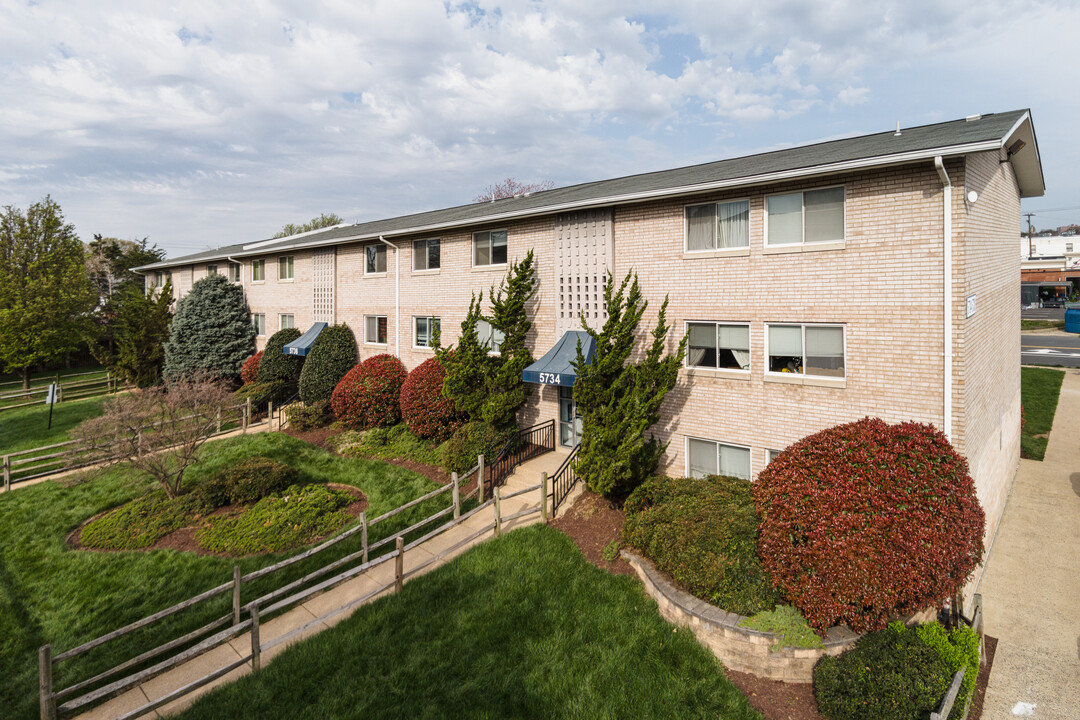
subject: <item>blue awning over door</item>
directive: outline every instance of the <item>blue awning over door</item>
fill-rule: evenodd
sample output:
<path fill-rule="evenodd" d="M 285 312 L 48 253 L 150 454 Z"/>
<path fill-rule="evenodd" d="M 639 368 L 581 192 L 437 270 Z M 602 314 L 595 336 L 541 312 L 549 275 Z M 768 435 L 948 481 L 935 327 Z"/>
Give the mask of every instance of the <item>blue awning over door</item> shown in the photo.
<path fill-rule="evenodd" d="M 329 324 L 321 321 L 312 325 L 310 329 L 304 333 L 298 338 L 290 343 L 286 344 L 283 348 L 283 354 L 298 356 L 306 356 L 310 350 L 317 337 Z"/>
<path fill-rule="evenodd" d="M 568 331 L 544 356 L 523 370 L 522 378 L 524 382 L 539 384 L 572 387 L 577 378 L 572 363 L 576 358 L 576 348 L 580 340 L 586 363 L 591 362 L 595 354 L 595 343 L 590 335 L 583 331 Z"/>

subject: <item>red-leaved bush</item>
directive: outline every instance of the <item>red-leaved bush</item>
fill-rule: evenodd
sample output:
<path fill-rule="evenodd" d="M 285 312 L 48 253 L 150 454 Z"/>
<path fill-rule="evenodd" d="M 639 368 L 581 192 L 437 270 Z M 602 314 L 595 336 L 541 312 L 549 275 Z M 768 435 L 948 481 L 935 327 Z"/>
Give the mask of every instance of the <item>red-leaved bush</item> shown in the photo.
<path fill-rule="evenodd" d="M 891 425 L 879 419 L 866 418 L 813 434 L 786 449 L 762 471 L 753 486 L 754 502 L 761 519 L 758 553 L 763 567 L 772 575 L 774 583 L 815 628 L 821 630 L 845 622 L 858 632 L 884 628 L 890 617 L 911 613 L 936 605 L 959 590 L 982 558 L 985 518 L 965 459 L 954 450 L 946 437 L 931 425 L 909 422 Z"/>
<path fill-rule="evenodd" d="M 331 405 L 335 415 L 346 426 L 353 429 L 365 429 L 396 424 L 401 418 L 399 399 L 402 385 L 407 377 L 407 371 L 399 359 L 389 354 L 380 354 L 367 359 L 356 366 L 345 375 L 335 388 L 331 397 Z"/>
<path fill-rule="evenodd" d="M 445 371 L 437 358 L 430 358 L 410 372 L 401 388 L 400 400 L 401 414 L 411 433 L 419 437 L 445 441 L 464 422 L 465 416 L 455 410 L 453 402 L 441 395 Z"/>
<path fill-rule="evenodd" d="M 258 375 L 258 371 L 264 351 L 260 350 L 244 362 L 241 369 L 241 377 L 242 381 L 245 385 L 254 382 Z"/>

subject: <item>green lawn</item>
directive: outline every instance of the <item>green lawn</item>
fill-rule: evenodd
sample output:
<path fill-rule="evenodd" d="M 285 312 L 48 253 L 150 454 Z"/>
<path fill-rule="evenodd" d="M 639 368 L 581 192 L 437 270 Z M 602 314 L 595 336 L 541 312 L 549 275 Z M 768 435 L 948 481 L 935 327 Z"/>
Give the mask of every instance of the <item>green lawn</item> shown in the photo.
<path fill-rule="evenodd" d="M 104 376 L 108 373 L 104 366 L 97 365 L 86 367 L 56 370 L 31 374 L 31 387 L 35 388 L 47 385 L 55 380 L 58 374 L 62 382 L 66 382 L 64 378 L 70 378 L 70 382 L 77 382 L 81 380 L 90 380 Z M 0 375 L 0 394 L 4 394 L 21 390 L 21 378 L 17 375 Z M 87 376 L 86 373 L 94 373 Z M 71 377 L 77 375 L 81 377 Z"/>
<path fill-rule="evenodd" d="M 453 562 L 407 584 L 402 592 L 362 607 L 342 624 L 291 647 L 259 672 L 205 696 L 180 717 L 186 720 L 229 718 L 494 718 L 761 718 L 723 674 L 722 665 L 687 632 L 664 622 L 636 579 L 612 575 L 589 564 L 565 534 L 537 524 L 476 547 Z"/>
<path fill-rule="evenodd" d="M 1064 320 L 1041 320 L 1021 319 L 1021 330 L 1026 331 L 1055 328 L 1059 329 L 1064 327 Z"/>
<path fill-rule="evenodd" d="M 104 397 L 99 397 L 60 403 L 53 406 L 52 428 L 48 429 L 49 407 L 42 402 L 31 406 L 0 412 L 0 455 L 63 442 L 69 439 L 68 432 L 82 421 L 101 414 Z"/>
<path fill-rule="evenodd" d="M 1041 461 L 1045 454 L 1049 433 L 1052 427 L 1065 371 L 1043 368 L 1023 367 L 1021 371 L 1021 401 L 1025 416 L 1025 422 L 1021 437 L 1021 447 L 1026 457 Z"/>
<path fill-rule="evenodd" d="M 37 717 L 37 649 L 50 642 L 56 654 L 231 579 L 234 562 L 246 572 L 268 565 L 298 551 L 237 560 L 169 551 L 102 553 L 69 550 L 64 538 L 88 517 L 143 494 L 152 485 L 129 469 L 115 468 L 97 479 L 68 488 L 52 481 L 0 494 L 0 678 L 0 715 L 8 719 Z M 225 465 L 251 455 L 264 455 L 295 466 L 310 480 L 354 485 L 364 491 L 369 501 L 368 517 L 379 515 L 435 488 L 432 482 L 419 474 L 383 462 L 342 458 L 280 433 L 261 433 L 209 443 L 203 460 L 188 471 L 187 480 L 195 484 Z M 230 598 L 223 596 L 156 625 L 151 630 L 134 633 L 58 666 L 57 688 L 67 686 L 228 612 Z M 244 602 L 360 547 L 358 534 L 316 557 L 301 562 L 271 578 L 264 578 L 245 586 Z M 371 541 L 387 536 L 449 503 L 441 496 L 372 528 Z"/>

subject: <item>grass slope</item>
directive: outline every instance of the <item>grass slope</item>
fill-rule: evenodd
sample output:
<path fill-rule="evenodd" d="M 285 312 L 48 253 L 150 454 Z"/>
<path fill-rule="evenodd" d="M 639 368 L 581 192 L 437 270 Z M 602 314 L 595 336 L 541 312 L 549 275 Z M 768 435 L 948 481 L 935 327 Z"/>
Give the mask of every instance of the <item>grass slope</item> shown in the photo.
<path fill-rule="evenodd" d="M 68 432 L 84 420 L 101 414 L 104 397 L 58 403 L 53 408 L 52 427 L 48 429 L 49 407 L 42 402 L 32 406 L 0 412 L 0 455 L 63 442 L 70 439 Z"/>
<path fill-rule="evenodd" d="M 342 624 L 292 647 L 258 673 L 206 695 L 180 717 L 186 720 L 217 718 L 507 718 L 761 718 L 723 674 L 722 667 L 688 632 L 665 623 L 635 580 L 606 573 L 589 564 L 565 534 L 537 524 L 479 546 L 453 562 L 407 584 L 402 593 L 363 607 Z"/>
<path fill-rule="evenodd" d="M 1021 372 L 1021 401 L 1025 415 L 1025 422 L 1021 437 L 1021 447 L 1027 458 L 1043 461 L 1048 440 L 1046 436 L 1052 428 L 1060 391 L 1064 377 L 1064 371 L 1044 368 L 1022 367 Z"/>
<path fill-rule="evenodd" d="M 152 486 L 131 470 L 118 468 L 90 482 L 67 488 L 51 481 L 0 495 L 0 678 L 0 717 L 29 719 L 37 716 L 37 649 L 50 642 L 56 654 L 231 579 L 234 562 L 246 572 L 268 565 L 299 551 L 237 560 L 169 551 L 103 553 L 68 550 L 65 536 L 85 519 L 143 494 Z M 261 454 L 294 465 L 310 480 L 349 484 L 363 489 L 369 501 L 369 518 L 394 508 L 436 487 L 427 478 L 402 468 L 375 461 L 341 458 L 283 434 L 263 433 L 209 443 L 202 459 L 186 476 L 193 484 L 241 458 Z M 58 666 L 56 688 L 69 685 L 228 612 L 230 598 L 224 596 L 140 632 L 136 632 Z M 317 557 L 305 560 L 273 578 L 261 579 L 244 588 L 243 602 L 359 548 L 359 533 Z M 448 504 L 440 497 L 372 528 L 371 540 L 382 538 Z"/>

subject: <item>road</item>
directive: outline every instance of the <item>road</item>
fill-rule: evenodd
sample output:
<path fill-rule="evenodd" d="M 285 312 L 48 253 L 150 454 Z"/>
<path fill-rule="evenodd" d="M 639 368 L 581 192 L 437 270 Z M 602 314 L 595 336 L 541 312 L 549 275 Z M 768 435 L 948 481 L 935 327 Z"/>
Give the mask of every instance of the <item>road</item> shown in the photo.
<path fill-rule="evenodd" d="M 1021 364 L 1075 367 L 1080 367 L 1080 335 L 1064 335 L 1056 334 L 1021 334 L 1022 347 Z"/>

